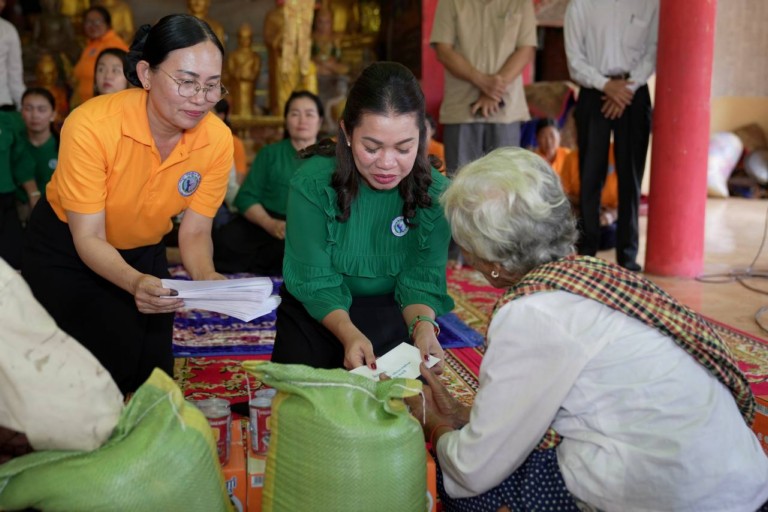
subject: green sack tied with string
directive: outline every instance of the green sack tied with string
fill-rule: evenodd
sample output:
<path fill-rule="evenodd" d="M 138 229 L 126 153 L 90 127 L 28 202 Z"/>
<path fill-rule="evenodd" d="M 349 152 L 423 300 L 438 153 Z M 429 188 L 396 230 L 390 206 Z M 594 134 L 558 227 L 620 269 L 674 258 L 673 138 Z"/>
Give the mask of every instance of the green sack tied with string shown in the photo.
<path fill-rule="evenodd" d="M 409 413 L 402 398 L 420 394 L 421 382 L 411 379 L 396 379 L 379 382 L 341 370 L 323 370 L 301 365 L 292 365 L 258 361 L 247 361 L 242 366 L 262 381 L 279 390 L 273 401 L 270 420 L 271 434 L 267 456 L 262 504 L 264 512 L 311 510 L 340 512 L 349 511 L 424 512 L 427 506 L 426 453 L 421 426 Z"/>
<path fill-rule="evenodd" d="M 137 391 L 123 410 L 116 427 L 109 439 L 98 449 L 91 451 L 40 451 L 16 458 L 0 466 L 0 510 L 17 510 L 31 507 L 48 512 L 83 512 L 160 511 L 213 512 L 233 510 L 225 487 L 211 430 L 207 420 L 199 410 L 185 401 L 179 387 L 161 370 L 155 369 L 151 376 Z"/>

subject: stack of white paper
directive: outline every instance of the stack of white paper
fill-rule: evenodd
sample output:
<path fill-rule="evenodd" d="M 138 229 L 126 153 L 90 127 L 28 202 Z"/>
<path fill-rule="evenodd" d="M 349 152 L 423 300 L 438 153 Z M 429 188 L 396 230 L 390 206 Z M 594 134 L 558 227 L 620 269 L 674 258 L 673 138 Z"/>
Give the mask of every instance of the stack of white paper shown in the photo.
<path fill-rule="evenodd" d="M 376 359 L 376 364 L 377 368 L 375 371 L 366 366 L 360 366 L 349 372 L 364 376 L 376 381 L 380 381 L 380 375 L 385 374 L 391 378 L 416 378 L 420 376 L 419 366 L 422 361 L 419 349 L 407 343 L 404 342 L 399 345 L 382 356 Z M 424 363 L 429 369 L 441 360 L 430 355 L 429 362 Z"/>
<path fill-rule="evenodd" d="M 179 295 L 168 298 L 183 298 L 187 308 L 208 310 L 228 315 L 247 322 L 271 312 L 277 308 L 281 300 L 279 296 L 271 295 L 274 285 L 269 277 L 255 277 L 224 280 L 197 281 L 162 279 L 163 287 L 176 290 Z"/>

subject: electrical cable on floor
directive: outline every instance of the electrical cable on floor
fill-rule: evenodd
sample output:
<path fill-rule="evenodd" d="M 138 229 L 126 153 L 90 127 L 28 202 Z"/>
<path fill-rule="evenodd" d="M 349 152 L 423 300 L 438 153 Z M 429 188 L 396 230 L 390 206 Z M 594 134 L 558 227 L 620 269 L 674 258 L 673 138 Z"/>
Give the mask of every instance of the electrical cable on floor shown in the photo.
<path fill-rule="evenodd" d="M 765 219 L 763 235 L 760 246 L 753 260 L 747 268 L 743 270 L 732 270 L 728 273 L 712 274 L 706 274 L 700 275 L 695 278 L 698 281 L 706 283 L 726 283 L 735 281 L 750 290 L 763 294 L 768 295 L 768 290 L 756 288 L 746 283 L 746 279 L 764 279 L 768 278 L 768 273 L 756 271 L 754 267 L 762 252 L 765 244 L 768 233 L 768 212 L 767 210 Z M 762 318 L 768 311 L 768 306 L 763 306 L 755 313 L 754 318 L 757 324 L 763 331 L 768 332 L 768 324 L 763 323 Z"/>

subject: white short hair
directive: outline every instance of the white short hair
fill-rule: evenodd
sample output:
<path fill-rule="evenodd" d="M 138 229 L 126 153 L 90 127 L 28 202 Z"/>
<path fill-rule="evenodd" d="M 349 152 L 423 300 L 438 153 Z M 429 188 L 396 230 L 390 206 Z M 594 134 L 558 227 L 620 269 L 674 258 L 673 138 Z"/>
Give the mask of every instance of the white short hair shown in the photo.
<path fill-rule="evenodd" d="M 512 147 L 497 149 L 460 169 L 441 199 L 455 242 L 468 252 L 485 261 L 499 263 L 512 274 L 521 276 L 537 266 L 572 254 L 577 236 L 576 223 L 568 200 L 563 191 L 559 178 L 544 160 L 530 151 Z"/>

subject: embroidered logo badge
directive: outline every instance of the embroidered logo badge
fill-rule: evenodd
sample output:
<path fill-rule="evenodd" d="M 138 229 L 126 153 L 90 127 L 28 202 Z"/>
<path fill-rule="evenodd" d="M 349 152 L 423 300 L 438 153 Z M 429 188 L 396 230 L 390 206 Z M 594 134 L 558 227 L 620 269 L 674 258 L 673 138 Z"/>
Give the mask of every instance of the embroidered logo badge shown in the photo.
<path fill-rule="evenodd" d="M 393 234 L 397 237 L 401 237 L 405 235 L 409 230 L 409 228 L 406 223 L 403 216 L 398 216 L 392 220 L 391 225 L 391 230 Z"/>
<path fill-rule="evenodd" d="M 179 180 L 177 188 L 179 192 L 182 196 L 187 197 L 194 193 L 197 189 L 201 181 L 201 176 L 199 172 L 195 171 L 189 171 L 184 174 Z"/>

